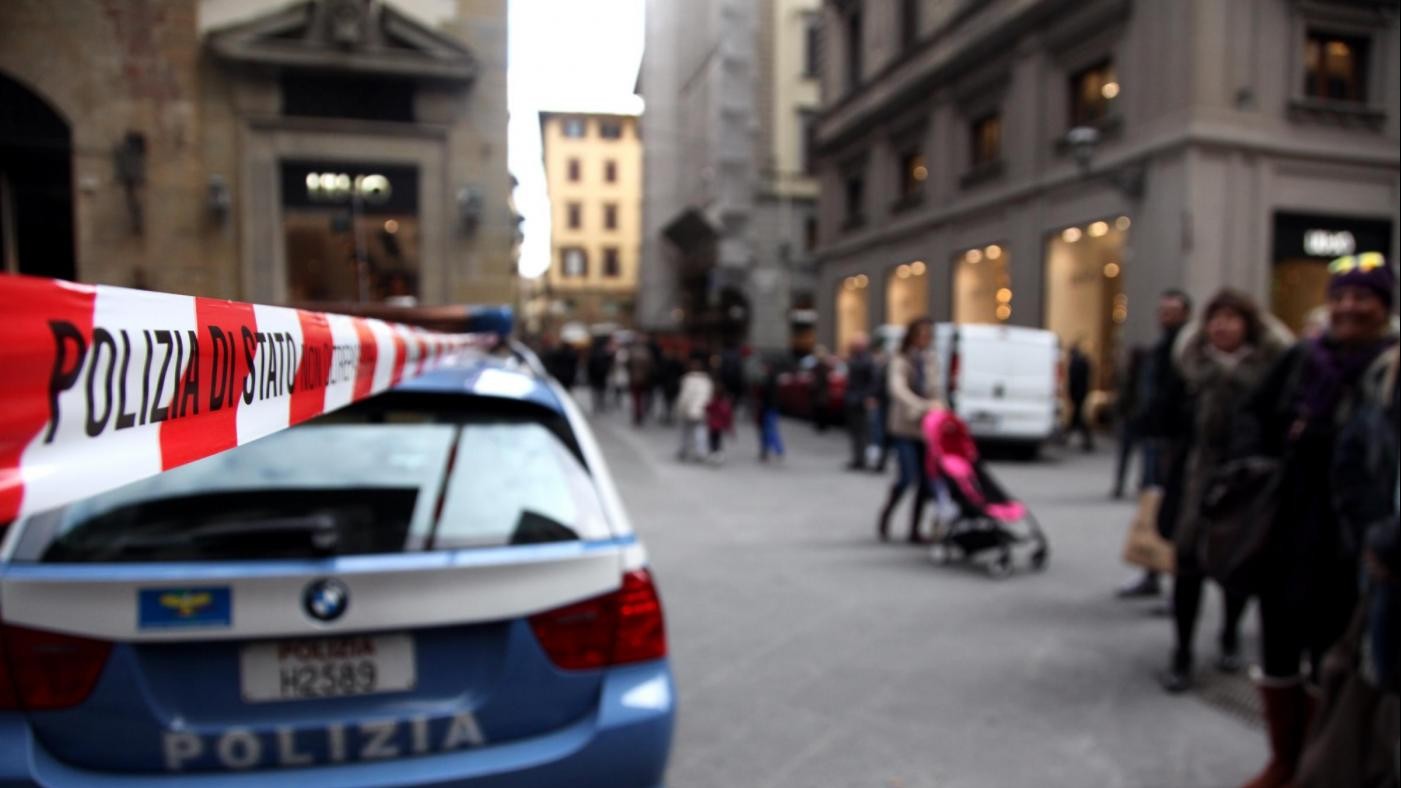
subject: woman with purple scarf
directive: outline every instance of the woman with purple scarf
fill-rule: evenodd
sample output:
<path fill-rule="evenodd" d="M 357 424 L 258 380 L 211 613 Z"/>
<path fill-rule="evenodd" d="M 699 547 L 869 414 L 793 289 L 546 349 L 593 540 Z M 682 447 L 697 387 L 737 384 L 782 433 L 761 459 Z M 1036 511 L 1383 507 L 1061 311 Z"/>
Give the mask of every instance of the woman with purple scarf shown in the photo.
<path fill-rule="evenodd" d="M 1294 776 L 1305 738 L 1312 705 L 1299 669 L 1306 657 L 1314 681 L 1324 654 L 1344 633 L 1358 599 L 1359 556 L 1339 523 L 1332 478 L 1335 439 L 1358 400 L 1364 374 L 1397 341 L 1389 326 L 1397 278 L 1379 253 L 1343 257 L 1331 263 L 1328 294 L 1329 324 L 1326 333 L 1293 346 L 1269 372 L 1247 406 L 1254 429 L 1248 439 L 1257 453 L 1282 458 L 1284 476 L 1279 504 L 1262 560 L 1263 568 L 1259 591 L 1262 641 L 1262 673 L 1256 677 L 1263 701 L 1272 756 L 1264 771 L 1246 785 L 1250 788 L 1288 785 Z"/>

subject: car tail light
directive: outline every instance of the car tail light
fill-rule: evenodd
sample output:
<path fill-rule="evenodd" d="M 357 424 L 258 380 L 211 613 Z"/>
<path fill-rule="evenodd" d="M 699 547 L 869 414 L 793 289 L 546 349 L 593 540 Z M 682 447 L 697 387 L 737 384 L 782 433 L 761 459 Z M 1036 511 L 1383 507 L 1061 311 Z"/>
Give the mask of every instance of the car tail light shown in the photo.
<path fill-rule="evenodd" d="M 645 569 L 625 573 L 621 589 L 611 593 L 532 616 L 529 623 L 541 645 L 556 666 L 569 670 L 585 670 L 662 658 L 667 652 L 664 623 L 660 601 L 649 573 Z"/>
<path fill-rule="evenodd" d="M 956 348 L 951 354 L 949 365 L 947 389 L 950 399 L 956 394 L 959 383 L 959 378 L 961 367 L 961 355 Z"/>
<path fill-rule="evenodd" d="M 70 707 L 83 702 L 94 688 L 110 653 L 112 643 L 86 638 L 5 625 L 0 627 L 0 709 L 52 710 Z"/>

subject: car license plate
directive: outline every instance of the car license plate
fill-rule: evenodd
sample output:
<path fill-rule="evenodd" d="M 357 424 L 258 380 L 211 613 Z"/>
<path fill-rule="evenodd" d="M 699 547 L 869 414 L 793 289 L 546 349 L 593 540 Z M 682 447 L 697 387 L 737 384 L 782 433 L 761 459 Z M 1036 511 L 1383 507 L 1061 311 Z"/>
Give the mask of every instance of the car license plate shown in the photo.
<path fill-rule="evenodd" d="M 415 686 L 416 676 L 413 638 L 407 634 L 392 634 L 270 641 L 247 644 L 241 650 L 241 686 L 244 699 L 250 702 L 262 702 L 343 697 L 409 690 Z"/>

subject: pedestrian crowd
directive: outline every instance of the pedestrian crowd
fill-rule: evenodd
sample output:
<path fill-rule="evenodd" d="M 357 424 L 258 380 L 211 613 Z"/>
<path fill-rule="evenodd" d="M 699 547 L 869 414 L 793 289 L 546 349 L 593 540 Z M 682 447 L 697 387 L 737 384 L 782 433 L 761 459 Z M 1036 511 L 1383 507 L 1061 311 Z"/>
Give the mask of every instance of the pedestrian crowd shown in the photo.
<path fill-rule="evenodd" d="M 1401 574 L 1398 466 L 1398 340 L 1393 311 L 1397 277 L 1381 255 L 1368 252 L 1332 262 L 1326 308 L 1296 341 L 1285 327 L 1240 292 L 1221 290 L 1195 318 L 1189 298 L 1180 291 L 1164 292 L 1159 305 L 1160 338 L 1153 347 L 1131 351 L 1123 388 L 1120 450 L 1112 493 L 1122 497 L 1127 464 L 1134 453 L 1141 454 L 1141 484 L 1158 534 L 1170 547 L 1166 564 L 1150 568 L 1119 592 L 1125 598 L 1160 596 L 1160 568 L 1170 569 L 1174 645 L 1159 679 L 1167 692 L 1184 693 L 1195 685 L 1195 631 L 1207 582 L 1219 587 L 1223 610 L 1214 667 L 1226 673 L 1240 671 L 1247 660 L 1240 650 L 1240 625 L 1252 601 L 1258 609 L 1261 644 L 1254 676 L 1267 726 L 1270 760 L 1248 786 L 1396 785 L 1398 750 L 1397 608 Z"/>
<path fill-rule="evenodd" d="M 655 417 L 662 425 L 679 427 L 678 460 L 723 465 L 727 439 L 735 434 L 737 417 L 742 409 L 751 413 L 759 441 L 759 461 L 783 458 L 785 451 L 779 427 L 779 365 L 772 360 L 752 358 L 746 350 L 734 346 L 714 355 L 699 349 L 687 351 L 665 346 L 646 335 L 598 336 L 585 352 L 547 337 L 542 344 L 541 358 L 546 368 L 568 391 L 573 389 L 583 368 L 594 414 L 626 409 L 634 426 L 642 427 Z"/>
<path fill-rule="evenodd" d="M 1125 599 L 1161 599 L 1168 574 L 1173 645 L 1158 680 L 1171 693 L 1189 692 L 1198 680 L 1195 635 L 1207 586 L 1219 588 L 1223 611 L 1213 667 L 1222 673 L 1240 672 L 1251 661 L 1268 733 L 1270 760 L 1247 787 L 1398 784 L 1398 611 L 1401 607 L 1401 473 L 1398 469 L 1398 338 L 1394 310 L 1397 276 L 1380 253 L 1363 253 L 1332 261 L 1326 305 L 1309 319 L 1300 338 L 1244 294 L 1227 288 L 1213 295 L 1198 312 L 1186 292 L 1168 289 L 1158 300 L 1159 337 L 1152 346 L 1131 348 L 1121 366 L 1116 403 L 1118 448 L 1110 495 L 1124 497 L 1137 459 L 1139 511 L 1162 548 L 1118 594 Z M 897 349 L 888 353 L 858 334 L 841 361 L 819 347 L 809 361 L 811 417 L 818 431 L 843 421 L 850 440 L 849 470 L 883 472 L 891 454 L 897 471 L 876 517 L 877 536 L 889 540 L 895 509 L 908 496 L 912 501 L 906 541 L 925 545 L 925 501 L 936 501 L 934 533 L 958 513 L 928 470 L 924 417 L 947 407 L 938 396 L 931 320 L 919 317 L 907 326 Z M 582 361 L 596 412 L 604 412 L 631 396 L 633 423 L 642 425 L 659 397 L 662 422 L 680 424 L 680 459 L 720 463 L 740 408 L 748 408 L 758 429 L 761 461 L 785 454 L 779 430 L 779 366 L 734 350 L 684 357 L 641 336 L 627 343 L 597 342 Z M 1093 377 L 1090 358 L 1075 341 L 1063 362 L 1067 436 L 1078 435 L 1085 450 L 1094 450 L 1093 418 L 1087 405 Z M 581 360 L 572 350 L 553 349 L 544 358 L 565 387 L 572 386 Z M 1242 654 L 1241 627 L 1252 605 L 1259 616 L 1260 654 Z M 845 386 L 835 398 L 830 378 L 843 369 Z"/>

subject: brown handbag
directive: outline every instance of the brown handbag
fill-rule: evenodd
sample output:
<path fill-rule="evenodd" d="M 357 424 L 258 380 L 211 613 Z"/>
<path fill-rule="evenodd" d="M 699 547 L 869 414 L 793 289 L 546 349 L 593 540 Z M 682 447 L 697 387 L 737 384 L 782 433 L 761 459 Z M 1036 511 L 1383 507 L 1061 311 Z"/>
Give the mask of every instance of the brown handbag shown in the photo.
<path fill-rule="evenodd" d="M 1365 597 L 1359 604 L 1347 633 L 1326 655 L 1320 672 L 1321 698 L 1293 784 L 1298 788 L 1333 788 L 1337 786 L 1377 787 L 1397 785 L 1396 762 L 1401 725 L 1398 721 L 1401 703 L 1396 694 L 1383 692 L 1365 678 L 1361 663 L 1362 647 L 1369 600 Z"/>

